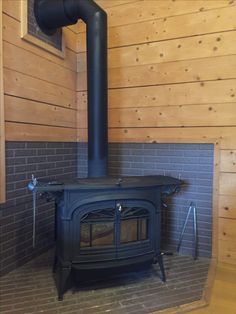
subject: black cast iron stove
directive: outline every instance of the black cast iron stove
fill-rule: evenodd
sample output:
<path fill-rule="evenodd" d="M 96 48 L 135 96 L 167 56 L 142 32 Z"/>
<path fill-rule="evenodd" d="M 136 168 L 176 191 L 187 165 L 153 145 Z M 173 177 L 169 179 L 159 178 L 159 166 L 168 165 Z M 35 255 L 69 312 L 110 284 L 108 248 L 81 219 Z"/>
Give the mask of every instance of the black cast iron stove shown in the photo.
<path fill-rule="evenodd" d="M 107 169 L 108 152 L 107 99 L 107 15 L 93 0 L 35 0 L 35 17 L 42 31 L 49 35 L 53 34 L 58 27 L 74 24 L 81 18 L 87 25 L 87 73 L 88 107 L 88 178 L 61 182 L 45 182 L 33 180 L 28 186 L 33 192 L 35 202 L 37 192 L 53 195 L 56 200 L 57 233 L 56 242 L 56 255 L 55 264 L 58 276 L 58 296 L 61 301 L 72 269 L 112 269 L 117 267 L 138 264 L 146 261 L 159 262 L 162 280 L 165 281 L 165 275 L 160 244 L 161 240 L 160 233 L 162 196 L 171 194 L 179 188 L 181 181 L 172 177 L 162 176 L 142 176 L 117 178 L 109 177 Z"/>
<path fill-rule="evenodd" d="M 160 246 L 161 242 L 161 216 L 162 197 L 173 193 L 179 188 L 180 180 L 166 176 L 135 176 L 118 178 L 108 177 L 81 179 L 61 183 L 53 181 L 49 182 L 38 181 L 34 186 L 34 192 L 54 196 L 56 200 L 56 215 L 57 219 L 56 226 L 57 231 L 56 242 L 56 255 L 54 268 L 58 275 L 58 296 L 61 301 L 72 269 L 111 269 L 119 267 L 138 264 L 149 261 L 154 263 L 158 262 L 161 270 L 161 279 L 165 282 L 165 274 Z"/>

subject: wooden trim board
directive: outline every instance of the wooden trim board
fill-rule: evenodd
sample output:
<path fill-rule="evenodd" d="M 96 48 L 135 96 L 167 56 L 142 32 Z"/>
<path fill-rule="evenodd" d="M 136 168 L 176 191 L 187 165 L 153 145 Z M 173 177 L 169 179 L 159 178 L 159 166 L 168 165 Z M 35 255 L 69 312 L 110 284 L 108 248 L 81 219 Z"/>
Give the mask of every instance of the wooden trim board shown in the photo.
<path fill-rule="evenodd" d="M 0 203 L 6 202 L 5 201 L 6 188 L 5 183 L 5 128 L 4 109 L 4 100 L 3 79 L 3 55 L 2 34 L 2 1 L 0 1 Z"/>

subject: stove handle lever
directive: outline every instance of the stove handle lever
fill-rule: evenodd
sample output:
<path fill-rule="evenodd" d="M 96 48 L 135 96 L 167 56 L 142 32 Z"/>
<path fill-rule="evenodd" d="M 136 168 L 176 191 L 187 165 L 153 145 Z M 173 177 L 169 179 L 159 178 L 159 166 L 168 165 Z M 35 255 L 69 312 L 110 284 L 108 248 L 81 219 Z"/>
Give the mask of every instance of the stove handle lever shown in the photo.
<path fill-rule="evenodd" d="M 122 210 L 122 205 L 119 203 L 117 203 L 116 206 L 117 209 L 120 213 Z"/>

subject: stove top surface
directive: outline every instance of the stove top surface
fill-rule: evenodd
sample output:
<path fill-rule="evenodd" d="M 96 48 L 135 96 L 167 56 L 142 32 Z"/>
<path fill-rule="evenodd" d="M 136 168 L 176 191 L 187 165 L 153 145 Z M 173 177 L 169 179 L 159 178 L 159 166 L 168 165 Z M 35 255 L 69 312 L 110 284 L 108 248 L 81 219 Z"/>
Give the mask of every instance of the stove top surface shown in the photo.
<path fill-rule="evenodd" d="M 61 181 L 47 180 L 49 181 L 39 180 L 36 188 L 39 190 L 57 190 L 90 189 L 108 189 L 131 188 L 153 187 L 160 186 L 181 185 L 182 181 L 178 179 L 172 177 L 160 175 L 155 175 L 151 176 L 128 176 L 122 177 L 114 176 L 110 176 L 95 178 L 84 178 L 68 179 Z"/>

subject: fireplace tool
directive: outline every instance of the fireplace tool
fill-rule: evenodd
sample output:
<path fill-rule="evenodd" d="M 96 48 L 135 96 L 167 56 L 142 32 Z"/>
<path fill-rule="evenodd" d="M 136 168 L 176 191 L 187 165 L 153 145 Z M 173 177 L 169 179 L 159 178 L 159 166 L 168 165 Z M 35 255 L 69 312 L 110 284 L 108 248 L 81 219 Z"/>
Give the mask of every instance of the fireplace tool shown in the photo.
<path fill-rule="evenodd" d="M 185 219 L 180 236 L 177 248 L 177 252 L 179 252 L 180 248 L 186 228 L 191 212 L 193 212 L 193 231 L 194 235 L 193 250 L 193 257 L 195 261 L 197 258 L 197 247 L 198 243 L 197 238 L 197 221 L 196 208 L 196 204 L 195 206 L 194 202 L 191 202 Z"/>

